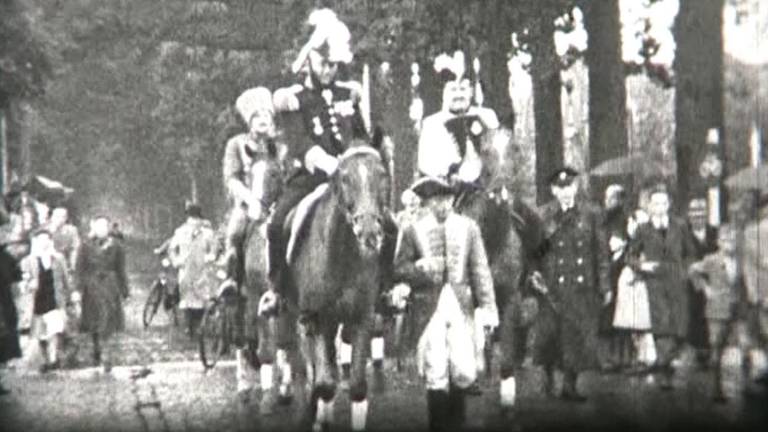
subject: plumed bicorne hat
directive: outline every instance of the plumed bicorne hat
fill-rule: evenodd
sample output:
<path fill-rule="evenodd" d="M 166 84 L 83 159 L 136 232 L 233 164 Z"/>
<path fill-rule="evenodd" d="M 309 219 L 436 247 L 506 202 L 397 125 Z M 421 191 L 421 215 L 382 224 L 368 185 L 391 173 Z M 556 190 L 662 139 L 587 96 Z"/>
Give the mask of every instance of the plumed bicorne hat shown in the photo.
<path fill-rule="evenodd" d="M 443 85 L 448 82 L 460 80 L 464 78 L 469 78 L 467 75 L 467 66 L 465 57 L 463 51 L 455 51 L 453 55 L 451 56 L 446 53 L 442 53 L 435 58 L 433 64 L 435 72 L 438 74 Z"/>
<path fill-rule="evenodd" d="M 445 181 L 439 178 L 433 177 L 422 177 L 413 184 L 410 189 L 418 196 L 422 199 L 427 199 L 432 197 L 448 195 L 452 195 L 454 191 L 453 187 Z"/>
<path fill-rule="evenodd" d="M 314 28 L 313 32 L 308 41 L 301 49 L 293 63 L 291 69 L 295 73 L 305 70 L 307 58 L 312 50 L 322 51 L 329 62 L 335 62 L 347 64 L 351 63 L 353 56 L 350 45 L 351 38 L 351 34 L 348 28 L 337 16 L 332 10 L 325 8 L 313 11 L 308 18 L 308 23 Z"/>

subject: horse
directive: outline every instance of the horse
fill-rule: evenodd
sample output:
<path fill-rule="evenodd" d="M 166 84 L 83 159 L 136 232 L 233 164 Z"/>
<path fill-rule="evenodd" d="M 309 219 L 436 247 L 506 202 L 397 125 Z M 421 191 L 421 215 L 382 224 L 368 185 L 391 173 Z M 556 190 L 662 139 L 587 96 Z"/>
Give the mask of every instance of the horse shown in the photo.
<path fill-rule="evenodd" d="M 483 168 L 480 185 L 460 185 L 454 203 L 454 210 L 475 220 L 480 228 L 493 279 L 496 302 L 499 313 L 500 326 L 490 340 L 486 340 L 485 365 L 486 374 L 490 375 L 492 340 L 498 340 L 502 352 L 501 367 L 502 378 L 512 374 L 522 364 L 523 345 L 527 336 L 528 319 L 520 319 L 530 315 L 528 310 L 522 310 L 530 304 L 524 302 L 526 281 L 534 266 L 537 247 L 542 240 L 543 230 L 541 220 L 535 210 L 507 188 L 501 162 L 503 155 L 496 145 L 485 144 L 480 152 Z"/>
<path fill-rule="evenodd" d="M 285 404 L 291 401 L 292 372 L 288 356 L 291 338 L 286 336 L 290 313 L 258 315 L 258 304 L 262 296 L 270 288 L 267 273 L 266 238 L 265 228 L 270 209 L 280 194 L 282 183 L 282 170 L 278 159 L 266 157 L 254 162 L 251 172 L 252 191 L 257 199 L 260 208 L 250 212 L 252 217 L 248 223 L 237 268 L 240 296 L 245 299 L 239 311 L 239 323 L 236 341 L 241 354 L 247 356 L 252 367 L 260 372 L 262 395 L 260 405 L 260 412 L 267 413 L 271 411 L 273 403 L 273 396 L 271 392 L 274 367 L 276 362 L 279 382 L 279 402 Z M 245 380 L 244 371 L 238 370 L 238 380 Z M 242 366 L 238 363 L 238 369 Z"/>
<path fill-rule="evenodd" d="M 392 240 L 387 234 L 390 182 L 385 153 L 370 145 L 357 143 L 340 156 L 338 169 L 329 179 L 327 191 L 318 200 L 302 231 L 301 244 L 292 256 L 288 266 L 287 278 L 295 296 L 294 301 L 299 310 L 298 329 L 300 348 L 306 365 L 307 381 L 310 388 L 308 418 L 314 430 L 327 429 L 331 424 L 336 385 L 331 355 L 337 328 L 340 324 L 349 332 L 352 345 L 352 361 L 350 375 L 350 394 L 352 414 L 352 430 L 364 429 L 368 410 L 366 374 L 367 349 L 369 344 L 375 305 L 383 287 L 387 286 L 391 271 L 391 254 L 387 251 Z"/>

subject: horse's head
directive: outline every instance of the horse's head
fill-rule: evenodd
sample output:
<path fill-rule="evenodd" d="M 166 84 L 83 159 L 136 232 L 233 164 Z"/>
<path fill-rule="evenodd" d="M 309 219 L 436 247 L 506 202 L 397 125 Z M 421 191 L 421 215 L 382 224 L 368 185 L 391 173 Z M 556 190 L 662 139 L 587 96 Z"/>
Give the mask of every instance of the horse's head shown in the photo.
<path fill-rule="evenodd" d="M 266 218 L 270 208 L 280 194 L 282 185 L 282 176 L 279 162 L 274 158 L 264 158 L 256 161 L 253 165 L 251 170 L 252 192 L 260 204 L 260 209 L 249 209 L 249 212 L 255 219 L 260 220 Z"/>
<path fill-rule="evenodd" d="M 389 202 L 390 186 L 390 179 L 382 156 L 378 150 L 368 145 L 361 145 L 349 149 L 340 157 L 339 166 L 331 181 L 332 190 L 343 212 L 346 221 L 350 225 L 355 236 L 361 253 L 368 256 L 380 254 L 384 236 L 383 223 Z"/>

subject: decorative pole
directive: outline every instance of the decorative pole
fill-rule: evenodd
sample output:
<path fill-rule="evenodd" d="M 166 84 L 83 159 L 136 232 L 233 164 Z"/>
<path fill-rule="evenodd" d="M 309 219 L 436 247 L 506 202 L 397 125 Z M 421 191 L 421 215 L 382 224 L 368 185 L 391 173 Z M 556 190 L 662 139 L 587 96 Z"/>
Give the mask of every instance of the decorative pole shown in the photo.
<path fill-rule="evenodd" d="M 753 122 L 751 127 L 750 140 L 750 145 L 751 167 L 758 167 L 761 163 L 762 157 L 762 153 L 761 132 L 754 121 Z"/>
<path fill-rule="evenodd" d="M 364 122 L 368 132 L 371 133 L 372 129 L 371 120 L 371 109 L 370 76 L 370 71 L 369 66 L 366 62 L 363 67 L 362 78 L 362 88 L 363 88 L 360 105 Z"/>
<path fill-rule="evenodd" d="M 707 136 L 707 140 L 708 150 L 700 166 L 699 173 L 708 186 L 708 191 L 707 195 L 708 201 L 708 221 L 710 225 L 718 227 L 721 223 L 720 200 L 720 181 L 723 171 L 723 165 L 719 155 L 719 130 L 716 128 L 709 128 Z"/>
<path fill-rule="evenodd" d="M 409 111 L 409 117 L 413 122 L 416 133 L 419 134 L 424 110 L 423 103 L 419 89 L 420 82 L 419 67 L 418 63 L 413 62 L 411 66 L 411 76 L 410 80 L 411 84 L 411 99 L 412 99 Z"/>
<path fill-rule="evenodd" d="M 480 70 L 481 66 L 479 58 L 475 57 L 473 61 L 473 67 L 475 79 L 474 99 L 477 105 L 478 106 L 482 106 L 484 101 L 484 96 L 481 83 L 480 76 Z"/>

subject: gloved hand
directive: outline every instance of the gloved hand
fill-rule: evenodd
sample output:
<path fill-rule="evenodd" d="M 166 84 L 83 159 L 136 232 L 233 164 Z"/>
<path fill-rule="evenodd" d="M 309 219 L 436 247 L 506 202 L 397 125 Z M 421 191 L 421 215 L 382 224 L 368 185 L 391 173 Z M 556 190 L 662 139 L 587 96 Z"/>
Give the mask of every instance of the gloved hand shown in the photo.
<path fill-rule="evenodd" d="M 402 283 L 395 285 L 391 291 L 391 302 L 394 307 L 399 310 L 405 309 L 407 299 L 411 292 L 411 289 L 409 285 Z"/>

